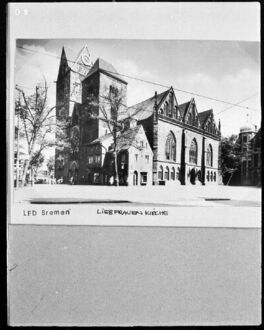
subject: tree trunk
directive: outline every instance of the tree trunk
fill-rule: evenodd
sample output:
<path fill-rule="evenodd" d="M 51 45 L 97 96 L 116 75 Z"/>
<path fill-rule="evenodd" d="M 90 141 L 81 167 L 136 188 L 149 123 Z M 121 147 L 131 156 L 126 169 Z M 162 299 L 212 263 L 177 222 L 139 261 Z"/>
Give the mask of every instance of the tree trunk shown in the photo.
<path fill-rule="evenodd" d="M 233 176 L 234 172 L 233 170 L 232 172 L 227 183 L 228 186 L 229 184 L 229 183 L 231 180 Z"/>
<path fill-rule="evenodd" d="M 114 153 L 114 157 L 115 173 L 115 179 L 114 181 L 116 186 L 119 186 L 119 179 L 118 170 L 117 157 L 117 153 L 115 149 Z"/>
<path fill-rule="evenodd" d="M 26 178 L 26 176 L 29 166 L 29 160 L 26 160 L 25 162 L 24 169 L 22 177 L 22 187 L 24 187 Z"/>

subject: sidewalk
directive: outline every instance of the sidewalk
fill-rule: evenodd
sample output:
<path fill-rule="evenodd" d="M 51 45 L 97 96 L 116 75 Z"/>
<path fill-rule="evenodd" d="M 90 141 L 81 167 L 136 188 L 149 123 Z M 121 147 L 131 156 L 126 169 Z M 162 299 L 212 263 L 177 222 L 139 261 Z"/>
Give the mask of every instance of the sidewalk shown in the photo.
<path fill-rule="evenodd" d="M 131 187 L 100 186 L 56 185 L 36 185 L 33 187 L 25 187 L 14 190 L 14 203 L 27 203 L 34 199 L 51 200 L 55 201 L 76 202 L 80 202 L 107 201 L 105 202 L 114 201 L 140 203 L 161 203 L 178 204 L 179 202 L 187 205 L 190 203 L 205 205 L 210 205 L 221 202 L 230 203 L 230 201 L 239 202 L 250 203 L 250 205 L 261 206 L 261 189 L 254 187 L 241 187 L 219 186 L 182 186 L 180 185 L 175 187 L 171 186 Z"/>

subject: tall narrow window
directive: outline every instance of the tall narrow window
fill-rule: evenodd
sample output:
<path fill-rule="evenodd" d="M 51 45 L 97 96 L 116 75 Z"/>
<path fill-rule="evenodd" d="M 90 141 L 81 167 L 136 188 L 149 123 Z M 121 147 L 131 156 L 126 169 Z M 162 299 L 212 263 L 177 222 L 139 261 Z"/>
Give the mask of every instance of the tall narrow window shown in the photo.
<path fill-rule="evenodd" d="M 170 93 L 169 100 L 168 115 L 170 117 L 174 116 L 173 115 L 174 107 L 174 102 L 173 95 L 174 94 Z"/>
<path fill-rule="evenodd" d="M 187 123 L 190 125 L 196 126 L 196 117 L 195 108 L 193 104 L 191 108 L 192 109 L 190 109 L 188 118 Z"/>
<path fill-rule="evenodd" d="M 165 156 L 167 160 L 171 160 L 176 161 L 176 140 L 174 134 L 171 132 L 170 132 L 167 138 L 165 146 Z"/>
<path fill-rule="evenodd" d="M 169 180 L 169 168 L 170 167 L 166 166 L 165 173 L 165 180 Z"/>
<path fill-rule="evenodd" d="M 206 162 L 207 167 L 208 166 L 211 166 L 212 168 L 213 164 L 213 152 L 211 144 L 210 143 L 207 149 Z"/>
<path fill-rule="evenodd" d="M 158 174 L 158 178 L 159 180 L 163 180 L 163 168 L 161 165 L 159 168 Z"/>
<path fill-rule="evenodd" d="M 164 107 L 164 112 L 166 116 L 169 116 L 169 106 L 167 101 L 166 100 Z"/>
<path fill-rule="evenodd" d="M 176 168 L 172 167 L 171 172 L 171 180 L 175 180 L 175 169 Z"/>
<path fill-rule="evenodd" d="M 189 162 L 195 164 L 197 164 L 197 157 L 198 151 L 196 139 L 193 139 L 190 146 L 189 155 Z"/>

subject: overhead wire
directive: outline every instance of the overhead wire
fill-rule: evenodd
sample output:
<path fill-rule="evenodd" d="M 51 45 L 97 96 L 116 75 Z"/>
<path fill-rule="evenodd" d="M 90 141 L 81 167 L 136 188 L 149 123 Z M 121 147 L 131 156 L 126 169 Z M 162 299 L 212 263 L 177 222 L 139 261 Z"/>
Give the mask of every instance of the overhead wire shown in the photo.
<path fill-rule="evenodd" d="M 249 110 L 258 111 L 260 110 L 249 107 L 240 105 L 243 102 L 234 103 L 227 101 L 207 96 L 193 92 L 181 89 L 155 82 L 143 79 L 129 75 L 111 71 L 109 70 L 103 70 L 106 72 L 116 75 L 139 81 L 157 86 L 165 88 L 173 88 L 173 90 L 180 92 L 189 94 L 195 96 L 207 99 L 214 101 L 223 103 L 231 105 L 233 107 L 237 107 Z M 17 45 L 16 47 L 24 50 L 29 51 L 40 54 L 53 57 L 58 59 L 62 58 L 57 55 L 49 53 L 46 53 L 35 50 L 21 46 Z M 79 63 L 78 64 L 80 65 L 91 68 L 93 66 L 91 65 L 86 65 Z M 68 59 L 66 60 L 71 63 L 76 63 L 76 61 Z M 225 111 L 229 109 L 227 109 L 222 110 Z"/>

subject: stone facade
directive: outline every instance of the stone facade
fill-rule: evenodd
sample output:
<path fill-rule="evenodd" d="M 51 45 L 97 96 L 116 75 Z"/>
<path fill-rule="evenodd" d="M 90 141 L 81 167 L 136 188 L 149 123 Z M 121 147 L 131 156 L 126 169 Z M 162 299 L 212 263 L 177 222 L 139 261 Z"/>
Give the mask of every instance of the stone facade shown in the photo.
<path fill-rule="evenodd" d="M 118 74 L 112 65 L 101 59 L 97 59 L 85 76 L 78 74 L 72 70 L 67 68 L 67 58 L 63 49 L 57 84 L 57 120 L 62 116 L 71 121 L 71 129 L 79 132 L 79 146 L 77 154 L 69 156 L 69 152 L 56 152 L 57 163 L 61 166 L 56 166 L 56 178 L 63 176 L 66 182 L 70 176 L 75 176 L 75 182 L 87 184 L 109 184 L 114 175 L 113 156 L 116 151 L 120 184 L 129 185 L 152 185 L 209 184 L 218 184 L 222 180 L 218 169 L 219 157 L 220 126 L 216 127 L 212 109 L 198 113 L 194 98 L 183 104 L 178 104 L 173 88 L 159 94 L 155 93 L 152 97 L 128 108 L 126 104 L 127 84 Z M 123 127 L 117 133 L 119 148 L 117 152 L 113 143 L 113 126 L 111 126 L 112 106 L 107 98 L 112 92 L 122 96 L 122 101 L 116 121 Z M 60 112 L 60 103 L 65 103 L 64 112 Z M 76 93 L 72 91 L 79 82 L 81 83 Z M 96 99 L 95 103 L 90 99 Z"/>
<path fill-rule="evenodd" d="M 241 146 L 241 165 L 239 173 L 240 173 L 240 185 L 256 185 L 261 186 L 261 128 L 257 132 L 257 127 L 248 123 L 241 127 L 238 139 L 238 141 Z"/>

